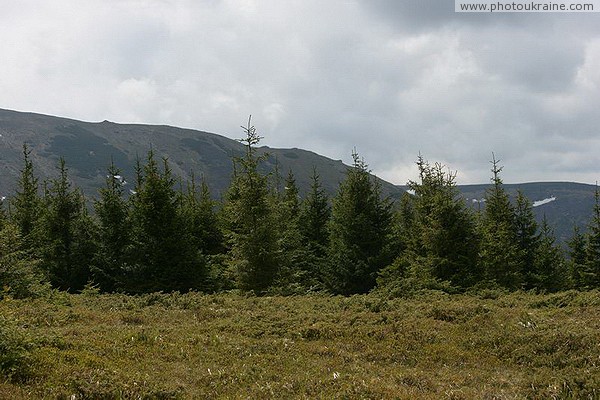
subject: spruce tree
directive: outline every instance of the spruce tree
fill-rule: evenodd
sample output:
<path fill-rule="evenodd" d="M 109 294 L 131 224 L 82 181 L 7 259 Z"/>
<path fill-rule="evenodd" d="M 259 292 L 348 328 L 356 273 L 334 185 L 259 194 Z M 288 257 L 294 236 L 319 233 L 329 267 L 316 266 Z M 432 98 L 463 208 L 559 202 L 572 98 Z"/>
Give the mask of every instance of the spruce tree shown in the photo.
<path fill-rule="evenodd" d="M 280 265 L 279 277 L 277 284 L 282 293 L 304 293 L 315 287 L 317 283 L 314 272 L 316 260 L 315 256 L 303 240 L 300 225 L 300 210 L 299 191 L 292 171 L 290 170 L 285 180 L 282 196 L 273 196 L 273 200 L 276 201 L 275 207 L 277 211 L 278 227 L 278 237 L 277 244 L 279 253 Z"/>
<path fill-rule="evenodd" d="M 539 278 L 536 276 L 540 273 L 536 268 L 536 257 L 540 255 L 538 248 L 541 239 L 538 233 L 538 228 L 533 211 L 532 204 L 526 196 L 519 190 L 517 194 L 515 210 L 515 227 L 520 255 L 521 275 L 523 279 L 523 288 L 527 290 L 532 289 L 539 286 Z"/>
<path fill-rule="evenodd" d="M 23 167 L 17 185 L 17 189 L 15 195 L 10 202 L 11 213 L 10 217 L 18 229 L 20 234 L 23 239 L 22 245 L 27 249 L 33 249 L 35 246 L 34 231 L 39 220 L 42 205 L 40 196 L 38 192 L 39 188 L 38 178 L 35 176 L 33 164 L 30 157 L 32 152 L 25 143 L 22 150 L 23 157 Z"/>
<path fill-rule="evenodd" d="M 1 199 L 0 197 L 0 230 L 4 228 L 8 221 L 8 218 L 7 213 L 5 208 L 4 199 Z"/>
<path fill-rule="evenodd" d="M 119 169 L 112 162 L 108 169 L 104 187 L 99 190 L 100 198 L 93 203 L 99 227 L 98 233 L 99 239 L 99 245 L 92 271 L 92 278 L 102 291 L 112 292 L 123 288 L 123 281 L 127 263 L 127 257 L 131 244 L 128 203 L 124 197 L 124 183 Z"/>
<path fill-rule="evenodd" d="M 544 215 L 541 226 L 539 239 L 539 243 L 536 250 L 533 272 L 528 278 L 532 288 L 547 292 L 555 292 L 565 289 L 567 286 L 568 275 L 563 255 L 561 249 L 556 245 L 556 241 L 553 229 L 551 228 L 545 215 Z"/>
<path fill-rule="evenodd" d="M 194 244 L 203 254 L 210 255 L 220 254 L 224 251 L 223 236 L 219 227 L 216 209 L 217 203 L 212 199 L 209 187 L 204 178 L 201 181 L 199 190 L 196 185 L 193 173 L 191 181 L 188 185 L 187 192 L 183 198 L 181 211 L 185 222 L 194 242 Z"/>
<path fill-rule="evenodd" d="M 59 177 L 51 180 L 47 187 L 44 202 L 45 206 L 41 223 L 42 258 L 41 265 L 46 272 L 52 285 L 57 288 L 63 290 L 76 291 L 81 290 L 90 279 L 90 266 L 95 250 L 95 227 L 93 221 L 87 213 L 83 196 L 79 190 L 73 188 L 69 180 L 65 161 L 61 157 L 59 165 Z"/>
<path fill-rule="evenodd" d="M 505 191 L 500 176 L 502 169 L 499 165 L 499 160 L 492 159 L 492 187 L 485 192 L 485 207 L 481 216 L 479 230 L 481 238 L 480 255 L 480 262 L 487 280 L 502 287 L 510 289 L 520 289 L 522 282 L 522 265 L 515 227 L 515 212 L 508 195 Z"/>
<path fill-rule="evenodd" d="M 449 284 L 457 288 L 465 288 L 474 285 L 481 275 L 477 268 L 476 260 L 477 254 L 477 243 L 473 218 L 463 199 L 459 195 L 455 182 L 455 174 L 444 171 L 444 167 L 438 163 L 431 165 L 419 156 L 417 163 L 419 171 L 419 182 L 411 181 L 408 186 L 414 191 L 414 195 L 403 199 L 397 220 L 399 225 L 396 229 L 396 241 L 400 247 L 398 259 L 383 273 L 379 282 L 383 287 L 392 284 L 409 287 L 441 287 L 442 283 Z"/>
<path fill-rule="evenodd" d="M 16 298 L 20 298 L 33 297 L 43 293 L 45 288 L 42 275 L 37 267 L 39 261 L 33 258 L 30 254 L 22 249 L 21 237 L 17 227 L 10 222 L 6 222 L 0 229 L 0 300 L 7 294 Z"/>
<path fill-rule="evenodd" d="M 568 262 L 569 268 L 570 284 L 572 288 L 579 290 L 584 290 L 588 288 L 592 275 L 587 268 L 587 257 L 586 253 L 587 245 L 587 238 L 581 231 L 579 227 L 575 225 L 573 229 L 573 235 L 567 243 L 569 260 Z"/>
<path fill-rule="evenodd" d="M 234 157 L 234 175 L 227 193 L 224 208 L 224 217 L 226 221 L 229 265 L 239 289 L 263 293 L 272 285 L 279 272 L 279 264 L 277 242 L 276 219 L 272 201 L 270 201 L 267 177 L 259 172 L 259 165 L 267 158 L 266 153 L 260 156 L 256 155 L 256 147 L 261 138 L 249 119 L 247 127 L 243 127 L 246 137 L 240 141 L 245 144 L 245 154 L 241 157 Z"/>
<path fill-rule="evenodd" d="M 587 244 L 586 249 L 585 276 L 586 286 L 590 288 L 600 288 L 600 191 L 597 185 L 596 187 L 595 194 L 595 199 L 591 221 L 588 225 Z"/>
<path fill-rule="evenodd" d="M 167 160 L 163 158 L 163 166 L 160 170 L 152 149 L 142 170 L 138 170 L 135 195 L 131 196 L 132 252 L 130 260 L 132 272 L 129 276 L 128 290 L 135 292 L 168 291 L 186 291 L 196 289 L 203 289 L 206 282 L 206 264 L 198 249 L 194 247 L 193 239 L 186 228 L 180 208 L 180 194 L 174 190 L 175 181 Z"/>
<path fill-rule="evenodd" d="M 328 252 L 328 265 L 325 274 L 325 282 L 331 292 L 347 295 L 358 293 L 365 293 L 371 290 L 375 285 L 377 275 L 381 268 L 390 263 L 390 255 L 386 253 L 390 233 L 391 213 L 391 206 L 388 199 L 382 199 L 378 185 L 372 179 L 367 168 L 367 164 L 354 151 L 353 156 L 353 166 L 347 169 L 346 179 L 341 183 L 337 194 L 333 201 L 332 213 L 329 229 L 330 236 Z"/>
<path fill-rule="evenodd" d="M 311 177 L 311 184 L 309 192 L 301 205 L 299 220 L 301 233 L 305 242 L 311 249 L 317 257 L 325 257 L 329 237 L 328 230 L 328 224 L 331 214 L 331 208 L 329 204 L 329 200 L 321 184 L 320 177 L 314 167 Z"/>

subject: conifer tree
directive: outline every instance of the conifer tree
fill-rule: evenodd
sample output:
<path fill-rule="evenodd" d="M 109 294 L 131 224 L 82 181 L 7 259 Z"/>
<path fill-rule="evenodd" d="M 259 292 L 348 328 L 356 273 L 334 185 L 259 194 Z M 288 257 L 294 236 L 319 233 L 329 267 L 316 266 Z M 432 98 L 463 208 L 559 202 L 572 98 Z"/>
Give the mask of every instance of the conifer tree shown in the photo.
<path fill-rule="evenodd" d="M 261 138 L 249 119 L 247 126 L 242 128 L 247 136 L 239 141 L 245 144 L 245 154 L 241 157 L 234 157 L 234 175 L 226 197 L 226 202 L 224 206 L 224 217 L 226 221 L 227 231 L 229 264 L 239 289 L 262 293 L 272 285 L 279 272 L 279 264 L 277 244 L 276 220 L 272 201 L 270 201 L 267 177 L 258 172 L 258 168 L 268 155 L 257 156 L 255 146 L 259 143 Z"/>
<path fill-rule="evenodd" d="M 588 271 L 586 262 L 587 260 L 586 250 L 587 246 L 586 237 L 581 231 L 579 227 L 575 225 L 573 229 L 573 234 L 571 238 L 567 243 L 568 247 L 570 284 L 572 288 L 579 290 L 583 290 L 588 288 L 588 285 L 591 281 L 592 274 Z"/>
<path fill-rule="evenodd" d="M 286 213 L 289 217 L 293 219 L 298 219 L 300 210 L 299 191 L 295 179 L 294 175 L 291 169 L 290 169 L 286 178 L 285 182 L 283 199 L 283 203 Z"/>
<path fill-rule="evenodd" d="M 365 162 L 354 151 L 353 156 L 353 166 L 347 170 L 346 178 L 340 185 L 337 195 L 333 200 L 332 215 L 329 228 L 330 237 L 328 252 L 328 265 L 325 274 L 325 283 L 332 292 L 347 295 L 357 293 L 365 293 L 371 290 L 375 285 L 377 275 L 380 269 L 391 262 L 391 256 L 386 253 L 390 233 L 391 211 L 389 200 L 381 198 L 379 187 L 371 178 Z"/>
<path fill-rule="evenodd" d="M 301 232 L 305 242 L 311 249 L 317 257 L 324 257 L 325 255 L 329 237 L 328 232 L 328 224 L 331 214 L 331 208 L 329 204 L 329 199 L 321 185 L 320 178 L 315 168 L 313 168 L 313 172 L 311 176 L 311 184 L 310 189 L 306 197 L 301 206 L 299 220 Z"/>
<path fill-rule="evenodd" d="M 99 190 L 100 198 L 94 202 L 94 206 L 99 227 L 98 233 L 99 245 L 92 271 L 92 277 L 94 281 L 103 291 L 112 292 L 123 288 L 123 281 L 127 263 L 127 257 L 131 242 L 128 214 L 128 204 L 124 197 L 124 181 L 118 168 L 112 162 L 107 172 L 105 187 Z"/>
<path fill-rule="evenodd" d="M 17 189 L 15 195 L 11 200 L 11 219 L 18 229 L 23 240 L 22 244 L 25 249 L 33 249 L 35 245 L 34 235 L 34 231 L 39 220 L 42 205 L 40 196 L 38 192 L 39 188 L 38 178 L 35 176 L 33 164 L 30 157 L 31 151 L 25 143 L 23 146 L 23 168 L 21 171 L 20 177 L 17 183 Z"/>
<path fill-rule="evenodd" d="M 404 198 L 400 210 L 401 214 L 396 219 L 402 225 L 396 228 L 399 245 L 401 246 L 399 258 L 383 273 L 379 283 L 383 286 L 397 283 L 406 279 L 404 286 L 421 287 L 440 286 L 444 281 L 457 288 L 465 288 L 474 285 L 481 275 L 476 266 L 477 244 L 473 217 L 460 195 L 455 183 L 455 174 L 445 171 L 441 164 L 430 165 L 420 155 L 417 162 L 420 182 L 410 181 L 409 186 L 414 192 L 414 196 Z"/>
<path fill-rule="evenodd" d="M 315 271 L 315 257 L 310 248 L 304 243 L 300 225 L 300 210 L 299 191 L 292 171 L 290 170 L 285 180 L 282 196 L 273 196 L 278 219 L 278 238 L 277 242 L 280 264 L 279 278 L 276 284 L 283 293 L 303 293 L 316 286 Z"/>
<path fill-rule="evenodd" d="M 173 188 L 175 182 L 167 160 L 163 158 L 163 167 L 161 171 L 151 149 L 142 171 L 138 170 L 135 194 L 131 199 L 132 247 L 131 264 L 133 269 L 129 283 L 129 290 L 136 292 L 163 291 L 202 289 L 206 279 L 205 261 L 195 247 L 191 236 L 186 228 L 179 208 L 180 196 Z"/>
<path fill-rule="evenodd" d="M 539 239 L 539 243 L 536 249 L 533 272 L 529 277 L 529 282 L 532 288 L 548 292 L 555 292 L 566 288 L 567 280 L 567 272 L 563 255 L 560 248 L 556 245 L 556 241 L 553 229 L 551 228 L 545 215 L 544 216 L 541 226 Z"/>
<path fill-rule="evenodd" d="M 30 254 L 22 249 L 21 237 L 17 227 L 6 220 L 5 223 L 0 229 L 0 300 L 6 294 L 16 298 L 20 298 L 33 297 L 44 292 L 45 287 L 43 283 L 43 277 L 37 267 L 38 260 L 34 259 Z"/>
<path fill-rule="evenodd" d="M 42 218 L 42 257 L 41 266 L 47 273 L 52 286 L 62 290 L 76 291 L 81 290 L 90 279 L 90 265 L 95 249 L 95 231 L 93 222 L 86 210 L 83 196 L 79 190 L 73 188 L 69 180 L 65 161 L 61 157 L 59 165 L 59 177 L 50 181 L 44 200 L 45 206 Z"/>
<path fill-rule="evenodd" d="M 540 243 L 540 236 L 537 231 L 538 229 L 533 212 L 532 204 L 523 193 L 519 190 L 517 194 L 515 210 L 515 227 L 520 255 L 521 275 L 523 279 L 523 288 L 527 290 L 532 289 L 539 286 L 539 279 L 535 276 L 540 274 L 536 267 L 536 258 L 541 254 L 538 250 Z M 547 234 L 551 233 L 548 230 Z"/>
<path fill-rule="evenodd" d="M 510 289 L 520 289 L 522 282 L 522 266 L 516 232 L 514 209 L 510 202 L 508 194 L 504 190 L 500 174 L 502 169 L 499 165 L 499 160 L 492 159 L 492 187 L 486 191 L 485 200 L 485 207 L 481 216 L 479 229 L 481 237 L 480 259 L 486 279 L 502 287 Z"/>
<path fill-rule="evenodd" d="M 8 219 L 6 211 L 4 204 L 4 199 L 0 199 L 0 230 L 4 228 L 8 221 Z"/>
<path fill-rule="evenodd" d="M 323 288 L 323 275 L 326 263 L 326 256 L 328 240 L 328 225 L 331 213 L 328 198 L 321 186 L 319 176 L 314 168 L 311 178 L 311 186 L 306 198 L 302 202 L 297 209 L 297 216 L 294 224 L 287 226 L 293 230 L 296 244 L 297 264 L 301 269 L 302 277 L 302 286 L 308 290 L 319 289 Z"/>
<path fill-rule="evenodd" d="M 595 194 L 595 202 L 593 208 L 592 218 L 588 226 L 586 253 L 586 261 L 585 276 L 586 286 L 592 288 L 600 288 L 600 191 L 597 185 L 596 187 Z"/>
<path fill-rule="evenodd" d="M 204 254 L 209 255 L 215 255 L 224 252 L 222 231 L 219 229 L 217 213 L 215 212 L 216 202 L 212 199 L 209 187 L 204 178 L 202 178 L 199 190 L 196 186 L 194 174 L 189 182 L 187 193 L 183 197 L 182 210 L 182 214 L 196 247 Z"/>

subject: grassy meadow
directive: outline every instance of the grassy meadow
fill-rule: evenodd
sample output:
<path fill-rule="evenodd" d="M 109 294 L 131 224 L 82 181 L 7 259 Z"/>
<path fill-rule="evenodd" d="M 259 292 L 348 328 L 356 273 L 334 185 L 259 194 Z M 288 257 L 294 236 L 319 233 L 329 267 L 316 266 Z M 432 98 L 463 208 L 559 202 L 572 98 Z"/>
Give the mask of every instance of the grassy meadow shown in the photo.
<path fill-rule="evenodd" d="M 78 295 L 55 293 L 49 298 L 30 300 L 0 299 L 0 369 L 0 399 L 264 399 L 312 398 L 334 399 L 492 399 L 551 398 L 600 399 L 600 292 L 569 292 L 550 295 L 485 293 L 474 295 L 448 295 L 434 292 L 409 299 L 387 299 L 376 294 L 348 297 L 308 296 L 286 297 L 253 297 L 236 294 L 155 294 L 140 296 L 102 295 L 90 290 Z"/>

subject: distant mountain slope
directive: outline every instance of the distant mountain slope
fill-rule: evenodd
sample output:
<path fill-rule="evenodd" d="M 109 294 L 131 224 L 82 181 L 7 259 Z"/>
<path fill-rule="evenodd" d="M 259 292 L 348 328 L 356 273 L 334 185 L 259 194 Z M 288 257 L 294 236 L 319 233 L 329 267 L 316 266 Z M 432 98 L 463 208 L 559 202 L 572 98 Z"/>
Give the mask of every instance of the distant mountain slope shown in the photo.
<path fill-rule="evenodd" d="M 57 175 L 56 167 L 61 156 L 65 158 L 70 176 L 76 185 L 82 188 L 88 197 L 96 197 L 97 189 L 103 185 L 107 167 L 112 160 L 122 170 L 122 174 L 128 182 L 133 183 L 135 162 L 138 155 L 143 161 L 151 147 L 158 157 L 167 157 L 174 174 L 187 180 L 193 171 L 197 177 L 204 175 L 215 195 L 223 193 L 228 186 L 232 172 L 231 156 L 243 154 L 243 145 L 237 141 L 212 133 L 166 126 L 131 124 L 120 124 L 109 122 L 92 123 L 38 114 L 12 111 L 0 109 L 0 196 L 9 196 L 13 193 L 22 165 L 22 145 L 26 142 L 32 150 L 32 158 L 38 175 L 42 180 Z M 281 174 L 285 177 L 289 169 L 293 171 L 302 193 L 309 187 L 313 166 L 317 169 L 325 189 L 331 194 L 335 193 L 339 182 L 344 179 L 346 167 L 340 160 L 332 160 L 309 151 L 298 149 L 273 149 L 263 146 L 259 151 L 266 151 L 271 155 L 263 168 L 272 172 L 277 160 Z M 383 192 L 394 197 L 399 197 L 403 190 L 385 181 L 381 181 Z"/>
<path fill-rule="evenodd" d="M 545 215 L 555 230 L 556 237 L 563 242 L 572 236 L 574 224 L 584 228 L 591 218 L 594 201 L 595 186 L 586 184 L 565 182 L 535 182 L 537 183 L 506 184 L 505 188 L 514 200 L 519 189 L 532 201 L 534 212 L 539 222 Z M 465 185 L 459 187 L 462 194 L 473 207 L 478 207 L 480 200 L 484 198 L 485 191 L 491 185 Z"/>

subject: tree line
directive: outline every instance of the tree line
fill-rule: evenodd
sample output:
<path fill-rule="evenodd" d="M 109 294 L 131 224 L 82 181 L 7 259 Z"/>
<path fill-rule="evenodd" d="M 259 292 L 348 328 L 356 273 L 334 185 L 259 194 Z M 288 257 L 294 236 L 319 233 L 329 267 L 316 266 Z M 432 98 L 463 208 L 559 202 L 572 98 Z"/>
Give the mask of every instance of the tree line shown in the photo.
<path fill-rule="evenodd" d="M 410 193 L 406 192 L 396 204 L 382 195 L 378 181 L 369 173 L 368 166 L 354 151 L 353 162 L 333 199 L 322 188 L 318 171 L 314 168 L 308 193 L 301 200 L 292 170 L 285 177 L 261 172 L 260 166 L 267 156 L 257 154 L 256 147 L 261 138 L 250 123 L 244 129 L 245 153 L 232 159 L 234 168 L 231 183 L 221 201 L 214 201 L 204 180 L 178 184 L 166 159 L 158 160 L 153 151 L 136 164 L 135 187 L 126 194 L 119 169 L 112 164 L 90 212 L 81 191 L 71 185 L 64 160 L 59 161 L 59 177 L 40 183 L 34 172 L 29 149 L 23 145 L 23 166 L 14 196 L 0 210 L 0 293 L 21 297 L 33 295 L 44 285 L 76 293 L 91 284 L 104 292 L 144 293 L 160 291 L 219 291 L 236 289 L 261 294 L 299 294 L 320 291 L 345 295 L 369 292 L 376 289 L 400 296 L 424 289 L 443 290 L 452 293 L 491 288 L 553 292 L 568 289 L 588 290 L 600 287 L 600 196 L 598 192 L 586 233 L 576 229 L 565 253 L 556 242 L 553 231 L 545 218 L 539 225 L 534 218 L 531 202 L 520 192 L 512 202 L 503 186 L 499 161 L 492 159 L 491 180 L 482 210 L 473 210 L 458 193 L 454 174 L 438 163 L 431 164 L 420 155 L 417 160 L 418 180 L 409 182 Z"/>

